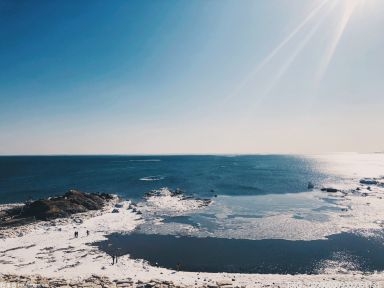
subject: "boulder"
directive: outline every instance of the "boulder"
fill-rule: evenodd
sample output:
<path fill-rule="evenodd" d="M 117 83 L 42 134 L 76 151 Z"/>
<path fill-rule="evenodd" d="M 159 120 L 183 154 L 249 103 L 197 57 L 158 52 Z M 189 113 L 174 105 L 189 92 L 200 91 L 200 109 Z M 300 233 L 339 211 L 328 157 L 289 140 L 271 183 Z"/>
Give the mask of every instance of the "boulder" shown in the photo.
<path fill-rule="evenodd" d="M 340 191 L 338 189 L 332 188 L 322 188 L 321 191 L 330 192 L 334 193 Z"/>
<path fill-rule="evenodd" d="M 374 179 L 368 178 L 364 178 L 360 180 L 360 182 L 361 184 L 374 185 L 378 184 L 378 181 Z"/>

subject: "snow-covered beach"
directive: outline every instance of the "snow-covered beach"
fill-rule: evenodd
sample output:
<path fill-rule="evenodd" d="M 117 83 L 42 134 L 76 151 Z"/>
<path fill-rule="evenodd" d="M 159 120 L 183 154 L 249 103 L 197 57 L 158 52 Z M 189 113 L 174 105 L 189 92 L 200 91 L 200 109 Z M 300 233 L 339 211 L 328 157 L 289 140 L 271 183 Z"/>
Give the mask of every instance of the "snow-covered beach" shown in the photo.
<path fill-rule="evenodd" d="M 119 202 L 117 197 L 106 205 L 102 210 L 75 214 L 67 218 L 61 218 L 49 221 L 43 221 L 18 227 L 8 228 L 1 231 L 0 248 L 0 270 L 3 283 L 15 281 L 26 283 L 50 283 L 54 286 L 87 283 L 88 287 L 111 287 L 138 286 L 146 284 L 154 286 L 164 286 L 216 287 L 220 286 L 231 287 L 294 287 L 291 285 L 322 285 L 326 283 L 334 285 L 345 285 L 353 283 L 367 284 L 384 282 L 384 273 L 366 273 L 341 269 L 332 269 L 316 275 L 304 275 L 255 274 L 186 272 L 152 266 L 146 261 L 138 259 L 131 259 L 129 255 L 121 255 L 116 251 L 117 263 L 113 263 L 112 253 L 108 254 L 98 249 L 92 243 L 106 239 L 106 235 L 117 233 L 125 234 L 131 232 L 145 221 L 140 210 L 167 209 L 177 214 L 194 209 L 199 209 L 205 205 L 210 205 L 207 201 L 185 197 L 180 194 L 173 194 L 166 190 L 162 190 L 157 193 L 148 196 L 145 202 L 137 206 L 130 201 Z M 383 193 L 379 188 L 369 195 L 358 195 L 352 193 L 346 197 L 342 192 L 338 192 L 345 206 L 355 209 L 356 213 L 355 217 L 365 217 L 371 221 L 374 214 L 380 210 Z M 380 228 L 381 222 L 375 221 L 370 228 Z M 370 205 L 369 209 L 363 209 L 368 201 Z M 76 231 L 80 234 L 77 238 L 73 235 Z M 3 209 L 11 205 L 2 205 Z"/>
<path fill-rule="evenodd" d="M 72 0 L 0 0 L 0 288 L 32 287 L 41 288 L 119 287 L 158 288 L 244 288 L 249 287 L 272 288 L 335 287 L 384 288 L 384 132 L 384 27 L 384 0 L 161 0 L 76 1 Z"/>

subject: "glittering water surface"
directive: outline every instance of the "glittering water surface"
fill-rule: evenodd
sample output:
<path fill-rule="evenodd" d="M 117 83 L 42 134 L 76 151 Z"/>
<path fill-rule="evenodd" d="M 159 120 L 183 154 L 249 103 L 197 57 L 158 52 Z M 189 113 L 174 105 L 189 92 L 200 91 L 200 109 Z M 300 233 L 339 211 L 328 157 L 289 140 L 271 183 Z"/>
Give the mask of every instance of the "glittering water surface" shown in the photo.
<path fill-rule="evenodd" d="M 108 240 L 95 243 L 101 249 L 110 254 L 130 254 L 132 258 L 146 259 L 150 264 L 173 269 L 179 268 L 188 271 L 221 272 L 266 273 L 293 274 L 306 274 L 323 273 L 325 269 L 335 268 L 351 271 L 362 270 L 368 272 L 380 271 L 384 270 L 384 246 L 381 239 L 370 240 L 365 237 L 351 233 L 342 233 L 328 237 L 326 240 L 292 241 L 279 239 L 271 240 L 240 240 L 217 238 L 200 238 L 183 236 L 134 234 L 125 235 L 113 234 L 108 236 Z"/>

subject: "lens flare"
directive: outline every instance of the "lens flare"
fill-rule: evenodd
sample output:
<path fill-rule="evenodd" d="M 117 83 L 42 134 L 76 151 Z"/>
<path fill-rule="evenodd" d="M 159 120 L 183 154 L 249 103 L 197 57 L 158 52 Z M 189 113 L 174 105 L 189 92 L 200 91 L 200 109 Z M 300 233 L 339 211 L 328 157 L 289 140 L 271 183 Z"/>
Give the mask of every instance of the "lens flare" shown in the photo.
<path fill-rule="evenodd" d="M 316 83 L 320 83 L 324 76 L 329 66 L 336 51 L 338 45 L 354 12 L 364 4 L 366 0 L 344 0 L 341 4 L 343 9 L 342 10 L 342 14 L 339 21 L 329 45 L 325 53 L 318 72 L 317 75 L 317 79 Z"/>
<path fill-rule="evenodd" d="M 254 77 L 261 69 L 273 59 L 275 55 L 279 53 L 301 30 L 316 16 L 329 1 L 330 0 L 323 0 L 320 4 L 316 6 L 298 26 L 285 38 L 252 70 L 243 80 L 237 88 L 234 93 L 228 96 L 225 100 L 226 101 L 230 100 L 233 97 L 237 96 L 240 92 Z"/>

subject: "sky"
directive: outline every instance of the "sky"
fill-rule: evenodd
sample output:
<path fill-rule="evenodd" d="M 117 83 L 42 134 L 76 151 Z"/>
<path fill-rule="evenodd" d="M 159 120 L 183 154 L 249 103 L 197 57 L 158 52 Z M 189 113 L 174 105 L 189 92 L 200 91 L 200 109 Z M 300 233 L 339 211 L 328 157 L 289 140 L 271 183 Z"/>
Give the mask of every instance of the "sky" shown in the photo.
<path fill-rule="evenodd" d="M 384 1 L 378 0 L 202 0 L 62 1 L 48 0 L 26 1 L 0 0 L 0 155 L 56 154 L 188 154 L 369 152 L 384 151 L 384 51 Z"/>

